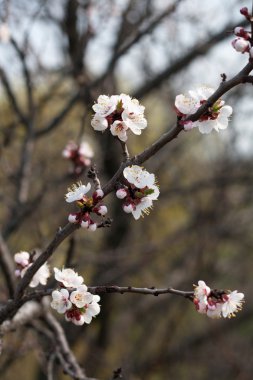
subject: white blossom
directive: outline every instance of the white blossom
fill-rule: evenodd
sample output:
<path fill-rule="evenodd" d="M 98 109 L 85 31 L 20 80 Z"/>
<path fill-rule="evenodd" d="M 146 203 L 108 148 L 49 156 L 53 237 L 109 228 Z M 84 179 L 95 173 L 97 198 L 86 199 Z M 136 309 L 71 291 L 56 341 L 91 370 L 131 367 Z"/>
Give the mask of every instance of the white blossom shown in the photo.
<path fill-rule="evenodd" d="M 97 303 L 100 301 L 100 297 L 97 295 L 93 295 L 92 297 L 92 301 L 89 303 L 85 305 L 85 311 L 83 315 L 84 319 L 84 322 L 88 324 L 91 322 L 92 318 L 99 314 L 100 310 L 100 305 Z"/>
<path fill-rule="evenodd" d="M 91 122 L 91 124 L 94 130 L 101 131 L 103 131 L 108 128 L 108 122 L 106 118 L 101 116 L 97 114 L 95 114 L 92 119 Z"/>
<path fill-rule="evenodd" d="M 128 128 L 126 124 L 127 123 L 125 123 L 121 121 L 116 121 L 111 125 L 110 130 L 113 136 L 117 136 L 121 141 L 125 142 L 127 140 L 127 136 L 126 132 Z"/>
<path fill-rule="evenodd" d="M 123 94 L 119 95 L 112 95 L 110 98 L 106 95 L 100 95 L 98 99 L 96 104 L 94 104 L 92 108 L 96 112 L 92 119 L 91 124 L 94 129 L 99 131 L 103 131 L 109 126 L 113 136 L 117 136 L 121 141 L 125 142 L 127 140 L 127 136 L 126 132 L 128 128 L 135 134 L 140 135 L 142 130 L 147 127 L 147 121 L 144 116 L 144 111 L 145 107 L 139 104 L 139 101 L 136 99 L 132 99 L 129 95 Z"/>
<path fill-rule="evenodd" d="M 34 275 L 29 285 L 29 286 L 33 288 L 38 286 L 39 284 L 44 285 L 48 284 L 47 283 L 47 280 L 50 276 L 50 272 L 47 263 L 45 263 L 40 267 Z M 30 264 L 23 269 L 20 274 L 21 276 L 21 278 L 23 278 L 27 270 L 32 264 L 31 262 Z"/>
<path fill-rule="evenodd" d="M 143 214 L 149 214 L 149 210 L 152 206 L 153 204 L 153 200 L 157 200 L 157 199 L 159 195 L 159 191 L 158 187 L 154 185 L 154 186 L 150 187 L 155 191 L 153 193 L 146 196 L 140 199 L 140 203 L 136 204 L 134 208 L 133 209 L 132 214 L 137 221 Z"/>
<path fill-rule="evenodd" d="M 85 194 L 91 189 L 91 186 L 89 182 L 87 185 L 82 185 L 81 181 L 77 184 L 73 184 L 71 188 L 68 189 L 68 193 L 65 196 L 66 202 L 69 203 L 77 201 L 82 199 Z"/>
<path fill-rule="evenodd" d="M 87 287 L 86 285 L 82 285 L 78 287 L 77 288 L 77 289 L 71 293 L 70 298 L 71 302 L 77 306 L 78 308 L 82 308 L 83 307 L 87 304 L 91 302 L 93 297 L 92 294 L 87 291 Z"/>
<path fill-rule="evenodd" d="M 63 289 L 58 290 L 54 290 L 52 293 L 52 297 L 53 299 L 51 303 L 51 307 L 54 309 L 56 309 L 58 313 L 63 314 L 72 307 L 72 304 L 70 300 L 69 299 L 69 294 L 68 290 L 63 288 Z"/>
<path fill-rule="evenodd" d="M 123 172 L 124 177 L 128 180 L 127 181 L 135 186 L 140 189 L 153 186 L 155 182 L 155 176 L 147 171 L 143 168 L 137 165 L 133 165 L 125 168 Z"/>
<path fill-rule="evenodd" d="M 224 105 L 225 103 L 220 99 L 208 108 L 207 112 L 203 115 L 196 122 L 187 121 L 184 123 L 184 118 L 182 121 L 185 125 L 185 130 L 188 130 L 194 127 L 198 127 L 200 132 L 204 134 L 208 134 L 214 129 L 218 132 L 219 130 L 226 129 L 228 125 L 229 117 L 232 113 L 232 107 Z M 190 115 L 196 112 L 201 105 L 205 103 L 208 98 L 214 93 L 214 89 L 210 88 L 211 87 L 202 86 L 193 91 L 189 91 L 187 95 L 183 95 L 181 94 L 176 96 L 175 105 L 176 109 L 178 113 L 181 117 L 185 118 Z"/>
<path fill-rule="evenodd" d="M 119 98 L 115 96 L 109 97 L 105 95 L 100 95 L 98 98 L 97 103 L 92 106 L 93 109 L 97 115 L 104 118 L 116 110 L 117 103 L 118 99 Z"/>
<path fill-rule="evenodd" d="M 235 316 L 235 313 L 241 310 L 243 302 L 244 302 L 244 294 L 242 293 L 238 293 L 237 290 L 234 291 L 224 297 L 225 299 L 225 301 L 222 306 L 222 314 L 224 318 Z"/>
<path fill-rule="evenodd" d="M 147 121 L 144 116 L 144 110 L 145 108 L 139 104 L 138 100 L 134 99 L 130 99 L 130 100 L 123 102 L 123 106 L 124 110 L 122 113 L 122 119 L 127 127 L 136 135 L 140 135 L 143 128 L 144 130 L 147 126 Z"/>
<path fill-rule="evenodd" d="M 58 268 L 54 268 L 55 275 L 55 279 L 59 282 L 63 284 L 66 288 L 76 288 L 82 284 L 83 282 L 83 277 L 78 275 L 75 271 L 69 268 L 67 268 L 60 270 Z"/>
<path fill-rule="evenodd" d="M 210 294 L 211 290 L 209 286 L 207 286 L 205 282 L 201 280 L 198 281 L 198 286 L 195 287 L 194 292 L 194 297 L 198 299 L 199 300 L 207 299 L 207 296 Z"/>

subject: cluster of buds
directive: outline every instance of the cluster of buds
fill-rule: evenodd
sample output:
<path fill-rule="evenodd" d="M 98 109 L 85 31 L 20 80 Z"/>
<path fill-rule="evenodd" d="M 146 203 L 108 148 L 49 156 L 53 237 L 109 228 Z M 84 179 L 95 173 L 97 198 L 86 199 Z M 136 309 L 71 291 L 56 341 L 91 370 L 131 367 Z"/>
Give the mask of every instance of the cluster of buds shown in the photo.
<path fill-rule="evenodd" d="M 236 290 L 231 292 L 230 291 L 212 290 L 206 285 L 204 281 L 198 281 L 198 286 L 195 287 L 194 293 L 194 297 L 193 301 L 195 305 L 196 309 L 199 313 L 204 314 L 211 318 L 222 318 L 220 317 L 229 318 L 234 317 L 237 312 L 241 310 L 244 299 L 244 293 L 238 293 Z"/>
<path fill-rule="evenodd" d="M 83 185 L 80 181 L 79 183 L 72 185 L 72 187 L 68 189 L 68 192 L 65 196 L 66 202 L 69 203 L 75 202 L 80 210 L 79 212 L 69 214 L 68 219 L 69 223 L 79 224 L 81 227 L 93 232 L 97 230 L 97 224 L 92 220 L 91 215 L 92 213 L 97 215 L 103 218 L 107 213 L 107 207 L 102 203 L 102 199 L 104 195 L 103 191 L 101 189 L 97 189 L 90 197 L 86 195 L 89 191 L 91 187 L 90 183 Z"/>
<path fill-rule="evenodd" d="M 82 325 L 85 323 L 89 324 L 93 317 L 100 313 L 100 306 L 98 303 L 101 298 L 97 295 L 93 295 L 88 291 L 87 286 L 83 284 L 84 278 L 80 276 L 73 270 L 68 268 L 60 270 L 54 267 L 55 278 L 59 283 L 59 289 L 52 292 L 52 298 L 51 307 L 61 314 L 64 314 L 67 321 L 70 321 L 76 325 Z"/>
<path fill-rule="evenodd" d="M 63 156 L 71 161 L 73 166 L 72 168 L 72 172 L 77 175 L 79 175 L 83 173 L 86 168 L 90 166 L 91 162 L 91 158 L 95 155 L 91 147 L 87 142 L 83 142 L 79 145 L 72 141 L 70 141 L 66 146 L 63 151 L 62 154 Z"/>
<path fill-rule="evenodd" d="M 144 116 L 144 106 L 140 105 L 138 99 L 133 99 L 128 95 L 123 94 L 119 95 L 114 95 L 110 97 L 103 95 L 99 96 L 96 104 L 92 107 L 95 112 L 91 124 L 95 131 L 104 131 L 109 127 L 113 136 L 124 142 L 127 140 L 127 130 L 131 130 L 135 135 L 140 135 L 143 129 L 147 128 L 147 121 Z"/>
<path fill-rule="evenodd" d="M 159 195 L 159 191 L 154 174 L 149 173 L 144 169 L 136 165 L 135 165 L 124 168 L 123 175 L 125 179 L 125 185 L 121 185 L 116 192 L 116 196 L 120 199 L 124 199 L 123 206 L 123 210 L 127 213 L 132 213 L 133 217 L 137 220 L 144 214 L 149 214 L 149 210 L 152 206 L 153 200 L 157 200 Z"/>
<path fill-rule="evenodd" d="M 36 258 L 36 255 L 32 254 L 29 253 L 25 251 L 21 251 L 21 252 L 15 254 L 14 256 L 14 260 L 16 264 L 16 268 L 15 273 L 16 277 L 20 277 L 23 278 L 28 268 L 32 265 Z M 47 279 L 49 278 L 50 274 L 49 268 L 47 264 L 48 263 L 44 263 L 38 270 L 33 277 L 31 282 L 30 282 L 29 286 L 33 288 L 38 286 L 39 284 L 44 285 L 48 284 L 47 283 Z"/>
<path fill-rule="evenodd" d="M 220 99 L 218 100 L 211 106 L 208 109 L 197 121 L 193 122 L 190 120 L 188 120 L 188 117 L 196 112 L 199 108 L 201 106 L 206 103 L 208 98 L 214 93 L 214 89 L 206 86 L 201 86 L 201 87 L 188 91 L 188 95 L 181 94 L 176 96 L 175 103 L 175 109 L 179 119 L 181 125 L 183 125 L 185 130 L 189 130 L 195 127 L 198 127 L 200 132 L 204 134 L 209 134 L 213 130 L 219 131 L 227 128 L 229 120 L 229 118 L 232 113 L 232 107 L 225 105 L 224 101 Z"/>
<path fill-rule="evenodd" d="M 251 42 L 251 33 L 247 31 L 243 28 L 243 27 L 239 26 L 234 29 L 234 33 L 236 37 L 232 42 L 232 45 L 235 50 L 243 54 L 246 52 L 249 53 L 251 58 L 253 58 L 253 48 Z M 249 12 L 247 7 L 245 7 L 240 10 L 240 12 L 248 21 L 252 22 L 252 16 Z"/>

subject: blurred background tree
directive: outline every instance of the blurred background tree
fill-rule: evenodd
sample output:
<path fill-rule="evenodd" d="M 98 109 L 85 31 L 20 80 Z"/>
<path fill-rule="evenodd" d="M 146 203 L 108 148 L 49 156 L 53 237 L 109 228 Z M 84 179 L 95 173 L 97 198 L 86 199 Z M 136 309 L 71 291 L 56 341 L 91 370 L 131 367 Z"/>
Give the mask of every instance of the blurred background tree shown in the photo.
<path fill-rule="evenodd" d="M 148 127 L 139 138 L 129 137 L 130 154 L 137 154 L 172 126 L 177 118 L 173 109 L 175 95 L 188 90 L 195 84 L 206 84 L 217 88 L 223 72 L 230 78 L 246 63 L 245 56 L 235 53 L 229 43 L 235 26 L 244 25 L 239 9 L 242 3 L 235 0 L 204 2 L 200 0 L 57 0 L 53 1 L 1 0 L 0 5 L 1 23 L 9 27 L 10 39 L 6 43 L 2 37 L 0 49 L 0 121 L 1 241 L 7 244 L 11 253 L 45 247 L 59 226 L 63 226 L 72 208 L 65 204 L 64 195 L 68 186 L 79 178 L 87 184 L 87 171 L 78 176 L 69 171 L 68 161 L 62 158 L 62 151 L 69 140 L 89 142 L 95 151 L 94 161 L 103 184 L 116 172 L 121 160 L 120 144 L 109 134 L 100 135 L 91 128 L 92 105 L 99 95 L 128 93 L 145 104 Z M 246 295 L 247 305 L 237 319 L 226 321 L 208 319 L 196 313 L 190 302 L 167 295 L 152 297 L 130 294 L 102 295 L 100 314 L 91 325 L 77 327 L 60 320 L 72 348 L 88 375 L 101 379 L 121 378 L 117 368 L 122 368 L 122 378 L 131 380 L 198 379 L 235 379 L 246 380 L 252 378 L 252 322 L 251 279 L 253 204 L 251 87 L 241 86 L 231 91 L 226 98 L 227 103 L 233 106 L 234 112 L 229 128 L 220 134 L 200 135 L 197 130 L 182 134 L 145 164 L 146 169 L 155 173 L 159 181 L 161 194 L 149 216 L 137 221 L 122 211 L 120 202 L 111 193 L 106 199 L 113 222 L 111 229 L 102 229 L 93 234 L 78 231 L 58 248 L 50 263 L 52 267 L 64 265 L 77 269 L 89 285 L 120 285 L 168 287 L 191 290 L 193 284 L 203 278 L 211 287 L 241 289 Z M 68 378 L 56 364 L 51 371 L 55 348 L 39 318 L 5 336 L 0 368 L 1 380 L 17 380 L 21 374 L 26 380 L 61 379 Z M 8 297 L 5 279 L 3 275 L 0 290 L 3 303 Z"/>

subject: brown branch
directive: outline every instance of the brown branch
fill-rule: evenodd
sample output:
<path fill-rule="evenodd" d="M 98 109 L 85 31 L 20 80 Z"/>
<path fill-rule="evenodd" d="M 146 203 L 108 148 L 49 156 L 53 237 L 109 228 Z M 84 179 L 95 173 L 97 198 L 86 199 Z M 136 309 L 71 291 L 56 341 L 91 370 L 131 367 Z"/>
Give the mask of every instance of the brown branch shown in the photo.
<path fill-rule="evenodd" d="M 10 42 L 16 51 L 19 58 L 21 62 L 23 73 L 26 89 L 27 93 L 28 107 L 30 118 L 33 118 L 34 110 L 33 93 L 33 89 L 31 76 L 26 62 L 26 57 L 25 52 L 21 50 L 16 41 L 12 38 L 11 38 Z"/>
<path fill-rule="evenodd" d="M 188 299 L 192 299 L 193 297 L 194 292 L 192 291 L 182 291 L 174 289 L 170 287 L 161 289 L 152 287 L 150 288 L 138 288 L 130 286 L 123 287 L 117 286 L 95 286 L 93 287 L 88 287 L 88 291 L 94 294 L 115 293 L 123 294 L 126 293 L 133 293 L 138 294 L 149 295 L 158 296 L 162 294 L 171 294 L 181 296 Z"/>
<path fill-rule="evenodd" d="M 184 130 L 183 126 L 177 123 L 167 132 L 162 135 L 159 139 L 141 153 L 126 162 L 122 162 L 120 167 L 108 183 L 104 186 L 103 190 L 105 195 L 113 191 L 115 185 L 117 181 L 121 178 L 123 170 L 127 166 L 135 164 L 140 165 L 146 161 L 155 154 L 168 143 L 174 139 L 178 136 L 180 132 Z M 234 87 L 240 84 L 247 83 L 252 83 L 253 80 L 251 76 L 247 76 L 253 70 L 253 63 L 251 60 L 240 72 L 231 79 L 225 82 L 221 82 L 220 86 L 218 88 L 196 112 L 188 117 L 186 120 L 196 121 L 207 111 L 209 107 L 213 104 L 223 95 Z"/>
<path fill-rule="evenodd" d="M 175 289 L 171 287 L 164 288 L 146 287 L 140 288 L 129 286 L 122 287 L 114 285 L 107 285 L 105 286 L 88 286 L 88 291 L 94 294 L 101 294 L 116 293 L 120 294 L 131 293 L 137 294 L 148 295 L 158 296 L 164 294 L 171 294 L 183 297 L 188 299 L 192 299 L 194 292 L 192 291 L 183 291 Z M 23 299 L 24 303 L 33 300 L 39 300 L 46 296 L 50 295 L 54 289 L 47 288 L 49 289 L 38 290 L 24 296 Z"/>
<path fill-rule="evenodd" d="M 133 46 L 138 42 L 145 36 L 153 31 L 161 22 L 164 19 L 174 12 L 179 4 L 182 0 L 177 0 L 174 4 L 170 5 L 161 13 L 157 16 L 146 26 L 142 29 L 138 31 L 134 37 L 130 37 L 130 38 L 126 43 L 121 46 L 119 50 L 114 49 L 116 50 L 110 61 L 108 65 L 106 70 L 102 76 L 97 79 L 96 84 L 96 85 L 103 81 L 107 76 L 111 73 L 119 59 L 120 58 L 128 52 L 131 48 Z M 116 44 L 116 48 L 117 46 L 119 44 Z"/>
<path fill-rule="evenodd" d="M 15 300 L 19 299 L 23 295 L 24 291 L 29 284 L 32 279 L 34 275 L 37 271 L 50 257 L 63 240 L 64 240 L 77 229 L 79 228 L 79 225 L 69 223 L 62 228 L 59 228 L 54 238 L 44 252 L 37 258 L 33 264 L 26 272 L 24 276 L 18 285 L 15 295 Z"/>
<path fill-rule="evenodd" d="M 210 51 L 212 47 L 215 47 L 217 43 L 229 37 L 230 34 L 227 32 L 234 29 L 239 23 L 233 24 L 229 23 L 222 30 L 208 39 L 202 43 L 192 48 L 187 54 L 175 61 L 166 68 L 159 74 L 154 78 L 149 81 L 145 82 L 145 84 L 134 92 L 133 97 L 139 99 L 148 94 L 152 90 L 159 87 L 161 84 L 171 76 L 177 73 L 186 67 L 197 57 L 205 54 Z M 241 23 L 241 26 L 245 26 L 249 23 L 245 21 Z"/>
<path fill-rule="evenodd" d="M 80 98 L 80 92 L 78 91 L 70 98 L 61 110 L 49 123 L 49 124 L 44 127 L 40 129 L 35 133 L 35 137 L 37 138 L 45 135 L 48 133 L 53 131 L 68 114 L 69 113 Z"/>
<path fill-rule="evenodd" d="M 64 368 L 67 373 L 76 380 L 94 380 L 96 379 L 91 379 L 86 376 L 84 371 L 79 365 L 75 357 L 70 348 L 68 343 L 63 329 L 59 323 L 52 314 L 48 312 L 45 316 L 44 320 L 54 335 L 56 343 L 60 348 L 63 358 Z"/>
<path fill-rule="evenodd" d="M 13 262 L 11 254 L 5 242 L 1 232 L 0 233 L 0 264 L 5 279 L 6 285 L 8 289 L 10 298 L 13 298 L 15 287 L 14 262 Z"/>
<path fill-rule="evenodd" d="M 15 95 L 11 85 L 5 72 L 3 68 L 0 67 L 0 77 L 5 91 L 9 101 L 10 105 L 17 116 L 18 120 L 24 125 L 27 126 L 28 121 L 26 115 L 23 114 L 18 103 Z"/>

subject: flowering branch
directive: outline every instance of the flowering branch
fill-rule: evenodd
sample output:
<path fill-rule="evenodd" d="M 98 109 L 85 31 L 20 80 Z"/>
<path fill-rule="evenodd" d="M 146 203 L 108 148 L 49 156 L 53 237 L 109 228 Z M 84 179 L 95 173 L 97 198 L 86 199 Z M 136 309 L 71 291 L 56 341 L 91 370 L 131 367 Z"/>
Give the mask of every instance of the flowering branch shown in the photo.
<path fill-rule="evenodd" d="M 188 299 L 193 299 L 194 292 L 192 291 L 185 291 L 177 290 L 173 288 L 170 287 L 166 288 L 157 288 L 153 287 L 149 288 L 143 287 L 145 288 L 140 288 L 129 286 L 123 287 L 112 285 L 114 286 L 98 286 L 88 287 L 88 289 L 91 293 L 95 294 L 114 293 L 121 293 L 119 294 L 130 293 L 158 296 L 162 294 L 171 294 L 181 296 Z"/>

